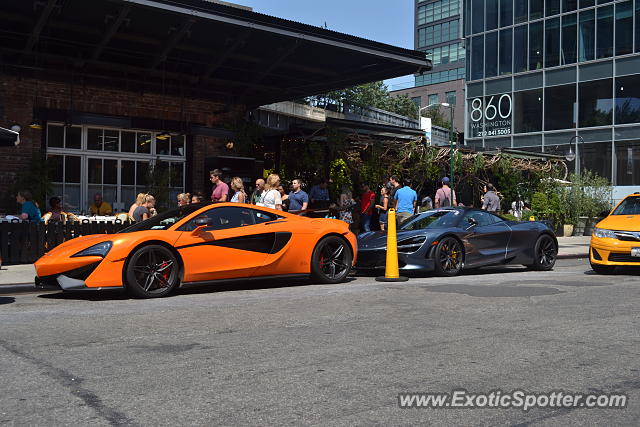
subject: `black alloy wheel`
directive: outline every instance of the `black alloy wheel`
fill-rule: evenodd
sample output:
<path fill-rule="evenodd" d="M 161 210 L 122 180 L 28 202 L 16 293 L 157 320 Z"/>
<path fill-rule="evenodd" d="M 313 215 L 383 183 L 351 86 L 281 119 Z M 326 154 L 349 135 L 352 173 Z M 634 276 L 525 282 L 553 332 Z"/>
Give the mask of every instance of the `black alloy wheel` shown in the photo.
<path fill-rule="evenodd" d="M 126 286 L 128 291 L 134 296 L 142 298 L 147 298 L 162 297 L 167 295 L 172 292 L 179 282 L 179 264 L 176 257 L 170 249 L 160 245 L 148 245 L 140 248 L 134 252 L 127 262 L 126 271 Z"/>
<path fill-rule="evenodd" d="M 540 236 L 536 242 L 534 249 L 534 263 L 528 266 L 529 269 L 537 271 L 548 271 L 553 269 L 557 258 L 558 251 L 558 247 L 555 241 L 551 236 L 545 234 Z"/>
<path fill-rule="evenodd" d="M 311 262 L 311 269 L 312 277 L 316 282 L 333 284 L 343 282 L 351 270 L 353 259 L 352 250 L 347 242 L 339 236 L 329 236 L 322 239 L 316 246 L 313 252 Z"/>
<path fill-rule="evenodd" d="M 463 251 L 461 243 L 456 239 L 452 237 L 445 237 L 439 241 L 434 251 L 434 261 L 435 273 L 439 276 L 444 276 L 449 277 L 458 275 L 462 271 L 463 265 Z"/>

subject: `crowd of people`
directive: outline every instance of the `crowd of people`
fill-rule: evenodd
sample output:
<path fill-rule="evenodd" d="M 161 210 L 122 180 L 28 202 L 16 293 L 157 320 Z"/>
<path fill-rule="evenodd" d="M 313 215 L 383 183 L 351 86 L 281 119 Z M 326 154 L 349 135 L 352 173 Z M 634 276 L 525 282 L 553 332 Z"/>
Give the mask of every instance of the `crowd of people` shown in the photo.
<path fill-rule="evenodd" d="M 395 209 L 397 223 L 401 223 L 416 214 L 430 209 L 453 206 L 463 206 L 450 186 L 450 180 L 447 176 L 440 179 L 440 185 L 433 196 L 424 193 L 420 198 L 408 178 L 402 179 L 394 175 L 389 176 L 376 188 L 367 183 L 362 183 L 360 193 L 355 196 L 347 186 L 342 188 L 337 199 L 331 200 L 328 180 L 322 179 L 311 187 L 308 193 L 304 190 L 307 185 L 299 178 L 292 180 L 289 186 L 282 184 L 279 174 L 269 174 L 266 179 L 257 178 L 252 193 L 247 193 L 243 179 L 237 176 L 225 182 L 221 169 L 214 169 L 209 172 L 212 189 L 210 198 L 201 193 L 194 194 L 182 193 L 177 195 L 177 206 L 207 201 L 220 202 L 243 203 L 296 213 L 311 211 L 326 213 L 325 217 L 341 220 L 351 225 L 352 230 L 366 232 L 379 229 L 384 231 L 387 227 L 389 209 Z M 73 218 L 74 214 L 63 212 L 61 199 L 56 196 L 49 198 L 50 209 L 43 217 L 30 191 L 19 191 L 15 199 L 21 206 L 20 219 L 36 222 L 64 222 Z M 156 214 L 156 200 L 153 195 L 146 193 L 139 193 L 127 213 L 121 213 L 126 220 L 138 222 L 143 221 Z M 494 213 L 500 213 L 500 197 L 494 186 L 489 183 L 484 188 L 484 194 L 481 199 L 481 209 Z M 102 194 L 96 193 L 88 211 L 93 215 L 113 215 L 112 205 L 103 200 Z M 510 213 L 520 218 L 528 208 L 524 202 L 520 200 L 513 202 Z"/>

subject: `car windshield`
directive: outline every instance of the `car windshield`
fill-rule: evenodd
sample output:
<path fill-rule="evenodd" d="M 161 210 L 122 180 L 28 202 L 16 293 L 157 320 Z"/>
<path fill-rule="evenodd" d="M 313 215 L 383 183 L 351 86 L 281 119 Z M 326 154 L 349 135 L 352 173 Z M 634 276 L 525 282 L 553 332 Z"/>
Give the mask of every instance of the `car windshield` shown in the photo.
<path fill-rule="evenodd" d="M 401 230 L 416 230 L 430 228 L 442 228 L 454 226 L 458 221 L 460 212 L 456 210 L 434 210 L 432 211 L 428 211 L 411 217 L 401 224 L 399 228 Z"/>
<path fill-rule="evenodd" d="M 150 230 L 165 230 L 169 228 L 174 224 L 197 210 L 207 205 L 206 203 L 197 203 L 182 206 L 163 213 L 161 213 L 146 220 L 132 225 L 118 232 L 121 233 L 126 233 Z"/>
<path fill-rule="evenodd" d="M 611 215 L 640 215 L 640 196 L 636 197 L 629 197 L 624 200 L 614 211 Z"/>

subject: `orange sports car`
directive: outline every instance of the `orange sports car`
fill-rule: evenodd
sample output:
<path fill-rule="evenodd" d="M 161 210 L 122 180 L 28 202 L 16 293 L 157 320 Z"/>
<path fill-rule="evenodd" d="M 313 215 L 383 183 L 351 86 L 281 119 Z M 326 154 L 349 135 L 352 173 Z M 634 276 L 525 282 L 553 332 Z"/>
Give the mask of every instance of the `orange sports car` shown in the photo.
<path fill-rule="evenodd" d="M 610 214 L 595 226 L 590 243 L 590 263 L 592 268 L 596 273 L 609 274 L 613 272 L 617 266 L 640 266 L 640 193 L 633 193 L 626 197 L 612 210 Z"/>
<path fill-rule="evenodd" d="M 324 283 L 336 283 L 344 281 L 355 262 L 357 247 L 355 235 L 349 231 L 348 224 L 340 220 L 309 218 L 267 208 L 234 203 L 203 203 L 187 205 L 158 215 L 113 234 L 88 235 L 67 241 L 48 252 L 35 263 L 37 275 L 36 284 L 41 287 L 55 286 L 64 290 L 124 288 L 136 297 L 164 297 L 182 284 L 196 284 L 222 280 L 297 275 L 309 275 L 316 281 Z"/>

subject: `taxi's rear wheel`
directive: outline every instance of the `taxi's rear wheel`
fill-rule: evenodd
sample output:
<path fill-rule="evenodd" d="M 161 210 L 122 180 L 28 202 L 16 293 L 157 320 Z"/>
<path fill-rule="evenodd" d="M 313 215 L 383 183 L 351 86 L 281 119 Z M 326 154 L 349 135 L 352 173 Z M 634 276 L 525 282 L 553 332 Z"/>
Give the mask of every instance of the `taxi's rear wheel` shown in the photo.
<path fill-rule="evenodd" d="M 173 252 L 167 248 L 161 245 L 148 245 L 137 249 L 130 257 L 127 263 L 126 270 L 126 287 L 129 293 L 136 297 L 145 298 L 153 298 L 165 296 L 169 294 L 175 289 L 179 282 L 179 273 L 180 267 L 177 259 Z"/>
<path fill-rule="evenodd" d="M 336 236 L 327 236 L 320 240 L 313 251 L 311 262 L 311 271 L 313 280 L 322 283 L 330 283 L 332 284 L 339 283 L 345 280 L 351 269 L 353 258 L 353 254 L 349 244 L 343 238 Z"/>
<path fill-rule="evenodd" d="M 598 274 L 608 275 L 611 274 L 615 271 L 615 266 L 613 266 L 597 264 L 590 262 L 592 270 Z"/>

